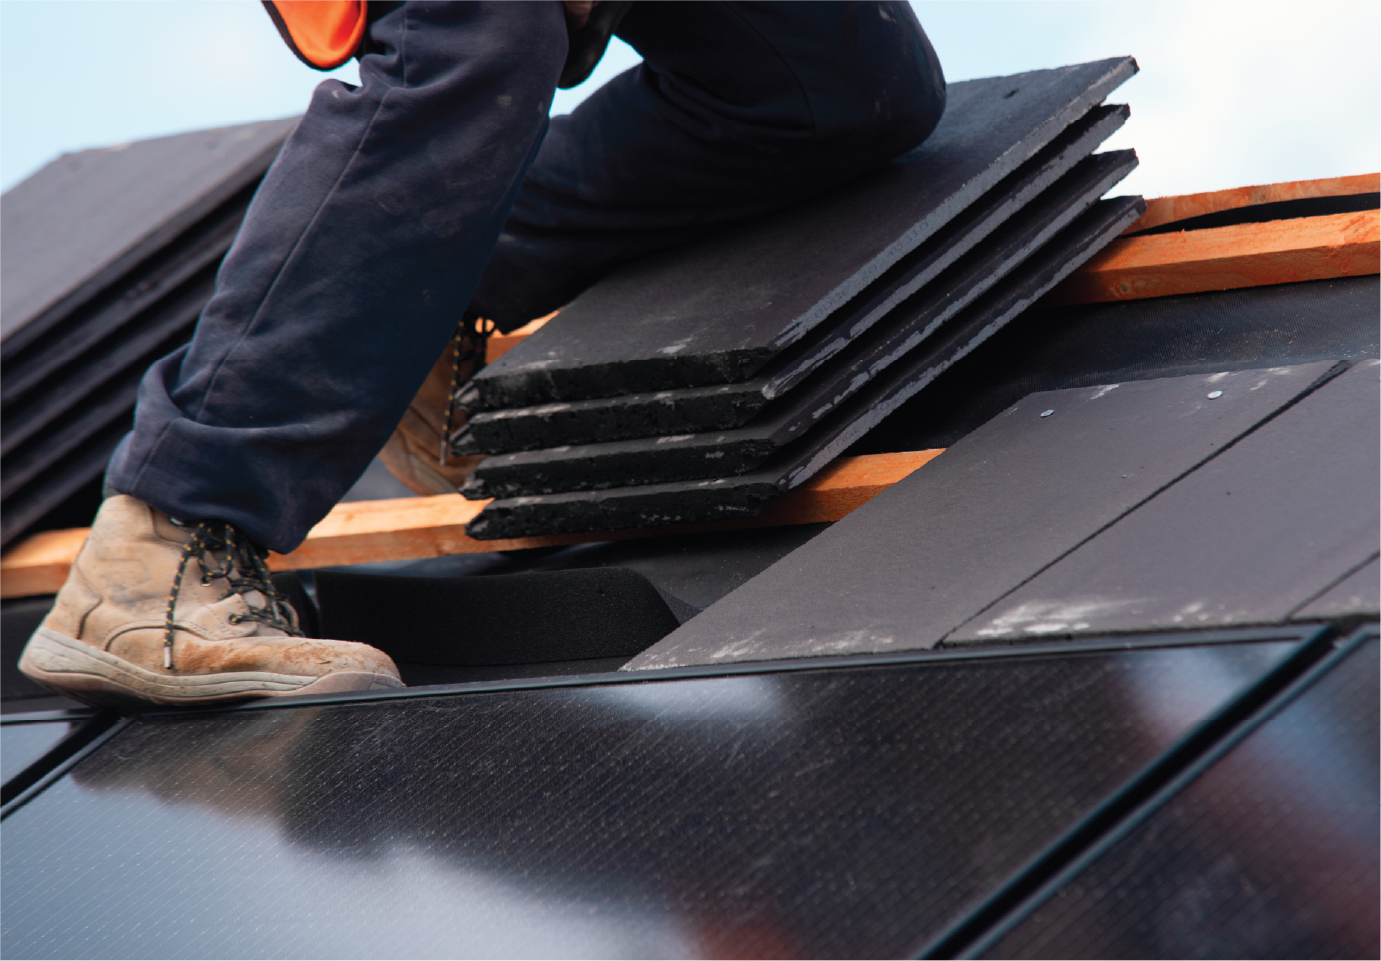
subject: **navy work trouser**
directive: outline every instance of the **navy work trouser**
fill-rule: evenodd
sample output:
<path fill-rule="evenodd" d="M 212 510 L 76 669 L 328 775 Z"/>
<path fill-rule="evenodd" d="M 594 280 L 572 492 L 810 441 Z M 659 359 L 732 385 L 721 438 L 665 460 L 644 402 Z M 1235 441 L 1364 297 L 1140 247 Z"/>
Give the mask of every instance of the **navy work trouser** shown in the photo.
<path fill-rule="evenodd" d="M 133 430 L 113 456 L 107 486 L 179 517 L 230 520 L 267 548 L 291 551 L 343 495 L 386 441 L 467 308 L 509 330 L 560 307 L 613 265 L 786 204 L 887 161 L 925 139 L 944 110 L 944 84 L 934 52 L 906 3 L 635 3 L 617 31 L 645 60 L 603 86 L 568 117 L 547 118 L 568 45 L 560 3 L 376 3 L 357 87 L 326 80 L 264 178 L 190 344 L 153 365 L 142 384 Z"/>

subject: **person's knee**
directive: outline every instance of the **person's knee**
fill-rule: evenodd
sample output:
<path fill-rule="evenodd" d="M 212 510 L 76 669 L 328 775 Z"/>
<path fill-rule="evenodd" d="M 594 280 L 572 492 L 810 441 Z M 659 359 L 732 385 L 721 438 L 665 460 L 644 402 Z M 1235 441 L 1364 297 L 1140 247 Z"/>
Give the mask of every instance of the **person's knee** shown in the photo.
<path fill-rule="evenodd" d="M 532 83 L 535 89 L 553 88 L 565 59 L 568 44 L 565 20 L 558 3 L 458 2 L 429 2 L 413 0 L 403 3 L 371 4 L 371 20 L 360 77 L 367 84 L 375 74 L 386 84 L 414 89 L 475 81 L 487 76 L 506 75 Z M 550 90 L 545 95 L 550 105 Z"/>
<path fill-rule="evenodd" d="M 833 135 L 849 137 L 860 151 L 866 151 L 874 162 L 885 162 L 919 145 L 935 129 L 945 109 L 946 85 L 938 56 L 907 2 L 851 3 L 844 17 L 850 39 L 848 64 L 841 65 L 839 83 L 826 97 L 836 102 L 819 113 L 833 113 Z"/>
<path fill-rule="evenodd" d="M 901 59 L 898 72 L 890 78 L 884 89 L 888 99 L 899 105 L 894 122 L 894 134 L 899 153 L 912 149 L 932 133 L 944 112 L 946 101 L 946 85 L 939 58 L 907 2 L 880 4 L 880 11 L 895 16 L 904 16 L 907 56 Z"/>

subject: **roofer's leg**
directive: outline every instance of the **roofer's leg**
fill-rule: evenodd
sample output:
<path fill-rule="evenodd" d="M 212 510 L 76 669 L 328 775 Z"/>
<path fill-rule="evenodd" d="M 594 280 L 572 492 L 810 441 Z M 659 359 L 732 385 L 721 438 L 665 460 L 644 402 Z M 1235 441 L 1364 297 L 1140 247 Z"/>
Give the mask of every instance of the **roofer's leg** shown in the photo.
<path fill-rule="evenodd" d="M 944 82 L 938 60 L 908 3 L 634 3 L 615 32 L 641 53 L 646 61 L 609 82 L 566 117 L 557 117 L 531 168 L 471 307 L 506 331 L 557 309 L 617 263 L 700 235 L 715 227 L 776 209 L 886 162 L 917 145 L 934 129 L 944 108 Z"/>
<path fill-rule="evenodd" d="M 938 60 L 908 3 L 635 2 L 615 31 L 646 59 L 594 93 L 569 116 L 556 117 L 531 169 L 470 307 L 506 332 L 559 308 L 613 267 L 628 260 L 701 235 L 719 226 L 777 209 L 893 159 L 928 137 L 943 111 L 946 89 Z M 443 355 L 381 455 L 390 470 L 419 494 L 455 491 L 479 458 L 455 458 L 439 463 L 440 436 L 459 424 L 448 405 L 452 365 Z"/>
<path fill-rule="evenodd" d="M 390 658 L 364 645 L 294 638 L 294 616 L 271 589 L 259 548 L 291 551 L 336 502 L 379 450 L 462 315 L 545 129 L 549 104 L 566 52 L 566 28 L 560 4 L 413 3 L 389 5 L 370 27 L 371 51 L 361 59 L 361 87 L 325 81 L 260 187 L 190 344 L 154 365 L 141 386 L 134 429 L 116 452 L 107 478 L 116 495 L 107 499 L 53 611 L 31 640 L 20 666 L 52 688 L 94 701 L 151 700 L 173 703 L 400 684 Z"/>

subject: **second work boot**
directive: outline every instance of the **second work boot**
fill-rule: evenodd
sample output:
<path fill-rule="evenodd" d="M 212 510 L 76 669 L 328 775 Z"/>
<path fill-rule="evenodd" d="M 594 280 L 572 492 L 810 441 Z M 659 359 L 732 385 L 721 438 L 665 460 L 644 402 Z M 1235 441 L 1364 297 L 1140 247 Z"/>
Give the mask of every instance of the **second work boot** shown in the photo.
<path fill-rule="evenodd" d="M 474 320 L 462 324 L 432 369 L 395 431 L 378 456 L 392 475 L 415 493 L 423 496 L 455 493 L 484 457 L 451 454 L 450 441 L 452 434 L 466 423 L 467 412 L 457 406 L 457 396 L 461 389 L 482 366 L 486 342 L 483 335 L 473 328 Z"/>
<path fill-rule="evenodd" d="M 261 551 L 237 528 L 221 521 L 181 525 L 133 496 L 117 495 L 106 499 L 51 611 L 29 640 L 19 663 L 24 674 L 52 690 L 92 704 L 128 708 L 144 703 L 190 705 L 250 698 L 403 687 L 397 669 L 387 654 L 361 643 L 303 638 L 294 610 L 274 589 Z"/>

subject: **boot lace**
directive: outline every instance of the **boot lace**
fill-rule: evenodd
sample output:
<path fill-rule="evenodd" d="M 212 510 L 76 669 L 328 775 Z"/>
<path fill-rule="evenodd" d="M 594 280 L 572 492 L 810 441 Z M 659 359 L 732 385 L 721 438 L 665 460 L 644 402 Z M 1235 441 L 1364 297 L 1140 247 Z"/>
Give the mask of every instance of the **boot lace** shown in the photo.
<path fill-rule="evenodd" d="M 200 581 L 206 586 L 219 579 L 226 579 L 227 588 L 220 601 L 238 594 L 245 597 L 248 613 L 230 615 L 230 622 L 236 624 L 250 621 L 262 623 L 296 637 L 305 636 L 298 627 L 296 613 L 289 602 L 276 591 L 262 551 L 245 534 L 232 524 L 220 521 L 203 521 L 196 524 L 183 550 L 166 608 L 164 640 L 164 668 L 171 670 L 174 664 L 174 619 L 176 602 L 190 561 L 195 558 L 202 572 Z M 248 603 L 248 595 L 256 591 L 267 599 L 267 606 L 261 608 Z"/>
<path fill-rule="evenodd" d="M 462 390 L 466 383 L 485 366 L 487 339 L 495 330 L 494 322 L 467 313 L 462 318 L 452 338 L 452 353 L 451 376 L 439 450 L 439 461 L 443 466 L 448 462 L 448 455 L 455 453 L 451 450 L 466 426 L 463 422 L 453 430 L 452 421 L 457 412 L 464 412 L 468 416 L 469 411 L 461 399 Z M 464 384 L 460 376 L 461 367 L 472 360 L 475 364 Z"/>

